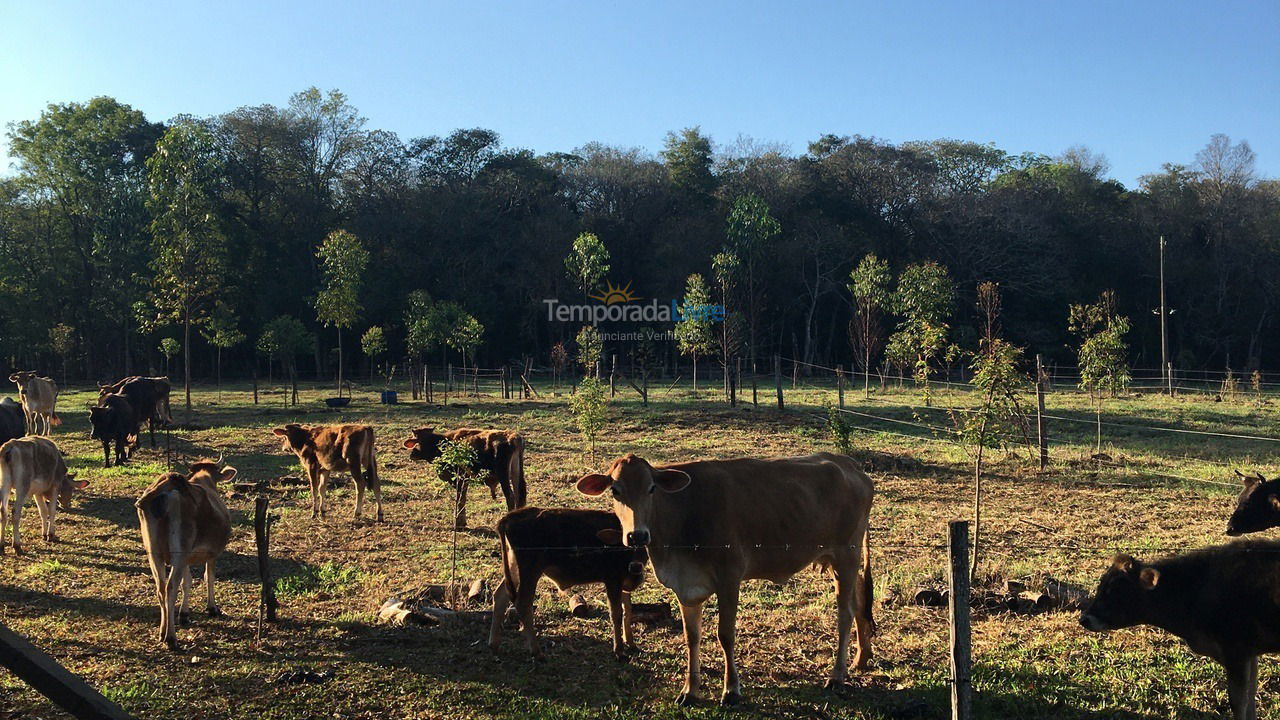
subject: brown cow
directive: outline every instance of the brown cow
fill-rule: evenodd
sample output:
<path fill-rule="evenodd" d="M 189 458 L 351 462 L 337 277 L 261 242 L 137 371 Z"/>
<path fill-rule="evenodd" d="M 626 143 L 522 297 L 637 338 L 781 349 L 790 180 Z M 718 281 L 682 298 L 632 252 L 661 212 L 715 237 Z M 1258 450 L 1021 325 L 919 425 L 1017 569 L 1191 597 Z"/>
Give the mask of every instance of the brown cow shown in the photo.
<path fill-rule="evenodd" d="M 180 584 L 183 597 L 177 620 L 185 623 L 191 591 L 190 566 L 203 564 L 207 597 L 206 608 L 210 617 L 222 614 L 214 601 L 215 561 L 230 539 L 231 517 L 216 486 L 218 482 L 228 483 L 238 474 L 234 467 L 221 467 L 220 461 L 201 460 L 191 465 L 189 476 L 171 472 L 160 476 L 135 503 L 141 527 L 143 544 L 147 554 L 161 613 L 160 640 L 176 650 L 175 608 Z"/>
<path fill-rule="evenodd" d="M 41 377 L 31 371 L 20 371 L 12 374 L 9 379 L 17 385 L 27 424 L 28 432 L 34 435 L 50 435 L 52 427 L 60 425 L 61 421 L 56 412 L 57 385 L 49 378 Z"/>
<path fill-rule="evenodd" d="M 819 563 L 831 569 L 837 588 L 838 647 L 828 687 L 845 682 L 851 629 L 856 622 L 858 648 L 854 666 L 864 668 L 871 658 L 871 586 L 868 530 L 874 485 L 854 460 L 842 455 L 819 453 L 811 456 L 769 460 L 746 459 L 688 462 L 658 468 L 631 453 L 615 461 L 607 474 L 588 474 L 577 481 L 578 491 L 595 497 L 609 490 L 628 546 L 647 546 L 657 579 L 675 592 L 680 603 L 688 649 L 687 679 L 676 701 L 685 705 L 697 700 L 700 684 L 699 653 L 702 607 L 712 594 L 719 598 L 718 636 L 726 657 L 723 704 L 734 705 L 742 699 L 734 650 L 740 583 L 747 579 L 766 579 L 780 584 L 811 564 Z"/>
<path fill-rule="evenodd" d="M 644 581 L 647 554 L 644 548 L 628 548 L 622 545 L 621 527 L 615 515 L 605 511 L 524 507 L 508 513 L 496 525 L 500 545 L 504 580 L 495 593 L 489 643 L 491 649 L 497 651 L 503 619 L 513 597 L 529 650 L 536 656 L 542 653 L 537 643 L 533 615 L 533 603 L 539 579 L 546 575 L 562 590 L 583 584 L 601 583 L 605 585 L 613 628 L 613 650 L 618 659 L 625 659 L 628 649 L 634 649 L 630 593 Z"/>
<path fill-rule="evenodd" d="M 1079 618 L 1082 625 L 1090 631 L 1106 631 L 1146 624 L 1159 627 L 1183 639 L 1193 652 L 1212 658 L 1226 669 L 1229 698 L 1236 720 L 1255 720 L 1259 655 L 1280 652 L 1280 541 L 1241 541 L 1229 545 L 1207 548 L 1146 563 L 1124 554 L 1117 555 L 1101 580 L 1094 598 Z"/>
<path fill-rule="evenodd" d="M 308 428 L 295 423 L 273 429 L 273 434 L 282 438 L 282 449 L 292 451 L 299 459 L 310 481 L 313 518 L 323 517 L 325 510 L 325 496 L 328 477 L 334 472 L 350 472 L 357 488 L 355 518 L 361 518 L 366 485 L 372 490 L 377 508 L 376 518 L 379 523 L 383 521 L 380 484 L 377 468 L 373 429 L 369 426 L 355 425 L 320 426 Z"/>
<path fill-rule="evenodd" d="M 414 430 L 414 436 L 403 441 L 403 446 L 411 450 L 410 457 L 415 460 L 431 462 L 440 456 L 440 445 L 444 440 L 468 443 L 476 453 L 477 461 L 474 471 L 485 473 L 484 481 L 491 491 L 491 497 L 496 498 L 496 488 L 501 487 L 508 511 L 524 506 L 528 502 L 523 468 L 525 443 L 521 435 L 512 431 L 466 428 L 437 432 L 431 426 Z"/>
<path fill-rule="evenodd" d="M 109 385 L 99 385 L 99 405 L 105 407 L 106 398 L 115 394 L 121 394 L 128 398 L 130 404 L 137 416 L 139 425 L 144 419 L 148 422 L 151 447 L 156 448 L 155 429 L 157 425 L 163 427 L 171 423 L 170 398 L 171 386 L 167 377 L 129 376 Z"/>
<path fill-rule="evenodd" d="M 88 480 L 74 480 L 74 474 L 68 473 L 62 453 L 53 441 L 45 437 L 32 436 L 9 440 L 0 447 L 0 548 L 3 548 L 3 533 L 5 522 L 11 520 L 14 552 L 21 554 L 23 550 L 19 533 L 22 510 L 28 498 L 34 496 L 42 522 L 43 540 L 57 542 L 55 523 L 59 503 L 65 509 L 69 509 L 74 490 L 86 488 Z M 11 490 L 16 497 L 10 519 L 9 502 Z"/>

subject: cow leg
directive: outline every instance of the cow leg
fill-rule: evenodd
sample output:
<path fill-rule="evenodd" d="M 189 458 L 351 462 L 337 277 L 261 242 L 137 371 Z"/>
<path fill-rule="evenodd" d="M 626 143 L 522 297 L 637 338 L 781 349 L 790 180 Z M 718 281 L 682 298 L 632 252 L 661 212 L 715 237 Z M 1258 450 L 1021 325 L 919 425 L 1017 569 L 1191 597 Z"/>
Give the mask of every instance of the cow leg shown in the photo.
<path fill-rule="evenodd" d="M 619 584 L 615 581 L 605 582 L 606 593 L 609 606 L 609 611 L 612 628 L 612 647 L 615 658 L 621 661 L 628 659 L 622 636 L 624 617 L 622 598 L 623 593 Z"/>
<path fill-rule="evenodd" d="M 56 527 L 56 518 L 58 506 L 56 499 L 38 497 L 36 501 L 44 506 L 41 511 L 42 523 L 44 527 L 44 539 L 49 542 L 57 542 Z"/>
<path fill-rule="evenodd" d="M 1246 659 L 1233 659 L 1223 664 L 1226 670 L 1229 698 L 1235 720 L 1256 720 L 1257 658 L 1253 657 Z"/>
<path fill-rule="evenodd" d="M 185 626 L 189 624 L 190 620 L 189 602 L 192 590 L 192 579 L 189 565 L 188 564 L 182 577 L 182 598 L 180 610 L 178 612 L 178 623 Z"/>
<path fill-rule="evenodd" d="M 502 624 L 511 601 L 511 591 L 510 586 L 504 579 L 495 592 L 490 631 L 488 642 L 490 649 L 496 652 L 499 646 Z"/>
<path fill-rule="evenodd" d="M 537 639 L 534 621 L 534 601 L 538 579 L 538 574 L 531 568 L 519 567 L 518 572 L 520 584 L 516 592 L 515 602 L 517 611 L 520 618 L 522 633 L 529 651 L 536 658 L 540 658 L 543 654 L 540 644 Z"/>
<path fill-rule="evenodd" d="M 736 706 L 742 701 L 742 697 L 735 652 L 736 632 L 736 620 L 739 602 L 740 585 L 736 582 L 728 584 L 717 591 L 719 609 L 717 634 L 725 659 L 724 686 L 721 702 L 723 706 Z"/>
<path fill-rule="evenodd" d="M 13 507 L 11 521 L 12 519 L 13 547 L 16 554 L 23 554 L 23 550 L 20 539 L 20 526 L 22 510 L 27 498 L 27 494 L 24 488 L 18 487 L 15 493 L 15 502 Z"/>
<path fill-rule="evenodd" d="M 206 587 L 206 608 L 209 616 L 214 617 L 224 615 L 214 601 L 215 563 L 214 558 L 212 558 L 205 564 L 204 580 Z"/>
<path fill-rule="evenodd" d="M 318 471 L 308 469 L 308 478 L 310 486 L 312 511 L 312 519 L 316 519 L 320 517 L 320 475 Z"/>
<path fill-rule="evenodd" d="M 348 463 L 354 484 L 356 485 L 357 497 L 354 516 L 357 520 L 361 517 L 363 508 L 365 492 L 365 478 L 361 469 L 359 457 L 348 460 Z"/>
<path fill-rule="evenodd" d="M 849 652 L 850 638 L 855 619 L 855 599 L 858 569 L 858 565 L 853 548 L 836 549 L 832 559 L 832 568 L 836 585 L 837 633 L 837 650 L 831 674 L 826 684 L 826 688 L 835 688 L 840 686 L 846 681 Z"/>
<path fill-rule="evenodd" d="M 122 435 L 117 435 L 115 439 L 115 449 L 116 465 L 124 465 L 129 459 L 126 446 L 127 440 L 126 436 Z"/>
<path fill-rule="evenodd" d="M 162 611 L 161 640 L 172 650 L 177 650 L 175 619 L 175 613 L 180 585 L 190 582 L 188 568 L 184 559 L 179 558 L 176 565 L 171 565 L 165 588 L 165 596 Z M 183 607 L 184 612 L 186 604 L 184 598 Z"/>
<path fill-rule="evenodd" d="M 384 521 L 381 498 L 380 478 L 377 469 L 375 459 L 371 459 L 366 474 L 367 481 L 373 493 L 376 509 L 376 521 L 380 523 Z"/>
<path fill-rule="evenodd" d="M 7 528 L 7 523 L 10 519 L 9 515 L 10 511 L 10 500 L 11 486 L 10 484 L 11 474 L 6 472 L 0 480 L 0 553 L 3 553 L 4 543 L 4 535 Z"/>
<path fill-rule="evenodd" d="M 154 418 L 148 418 L 148 425 L 150 440 L 150 442 L 152 449 L 156 449 L 157 446 L 155 436 L 155 422 Z"/>
<path fill-rule="evenodd" d="M 111 441 L 108 439 L 102 439 L 102 447 L 104 455 L 104 468 L 111 468 Z"/>
<path fill-rule="evenodd" d="M 318 492 L 319 514 L 320 518 L 323 519 L 327 510 L 326 506 L 327 502 L 327 489 L 331 473 L 325 469 L 318 472 Z"/>
<path fill-rule="evenodd" d="M 688 603 L 681 599 L 681 612 L 687 649 L 687 663 L 686 682 L 676 701 L 679 705 L 690 705 L 697 701 L 700 685 L 700 667 L 699 650 L 701 630 L 701 617 L 705 599 L 694 602 Z"/>

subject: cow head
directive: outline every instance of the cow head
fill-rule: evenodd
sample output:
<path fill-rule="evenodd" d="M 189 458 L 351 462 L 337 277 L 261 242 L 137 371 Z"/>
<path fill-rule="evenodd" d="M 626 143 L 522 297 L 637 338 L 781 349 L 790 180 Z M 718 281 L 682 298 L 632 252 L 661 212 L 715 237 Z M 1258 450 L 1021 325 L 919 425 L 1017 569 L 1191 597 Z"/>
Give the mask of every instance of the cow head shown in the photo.
<path fill-rule="evenodd" d="M 90 408 L 91 438 L 99 440 L 108 440 L 113 438 L 112 428 L 114 424 L 114 409 L 110 407 L 100 407 L 96 406 Z"/>
<path fill-rule="evenodd" d="M 630 560 L 627 570 L 627 574 L 622 580 L 622 589 L 627 592 L 632 592 L 644 582 L 648 559 L 647 547 L 624 548 L 622 531 L 616 529 L 606 528 L 597 532 L 597 538 L 606 545 L 618 547 L 620 552 L 624 550 L 630 553 Z"/>
<path fill-rule="evenodd" d="M 63 479 L 59 489 L 58 500 L 60 507 L 64 510 L 70 510 L 74 492 L 86 488 L 89 484 L 89 480 L 76 480 L 74 473 L 68 473 Z"/>
<path fill-rule="evenodd" d="M 409 456 L 414 460 L 432 462 L 440 456 L 440 445 L 445 439 L 444 435 L 435 432 L 433 427 L 426 427 L 413 430 L 414 436 L 404 440 L 403 446 L 411 451 Z"/>
<path fill-rule="evenodd" d="M 221 460 L 202 459 L 192 463 L 187 478 L 189 483 L 197 483 L 206 478 L 208 479 L 208 487 L 215 488 L 218 482 L 231 482 L 238 473 L 237 469 L 231 466 L 222 467 Z"/>
<path fill-rule="evenodd" d="M 28 382 L 38 375 L 32 371 L 17 371 L 9 376 L 9 380 L 17 385 L 20 390 L 25 387 Z"/>
<path fill-rule="evenodd" d="M 1244 486 L 1226 528 L 1226 534 L 1232 536 L 1261 531 L 1273 527 L 1280 526 L 1280 479 L 1266 480 L 1259 472 L 1252 475 L 1244 475 L 1237 470 L 1236 474 L 1242 479 Z"/>
<path fill-rule="evenodd" d="M 310 433 L 307 428 L 295 423 L 291 423 L 281 427 L 273 428 L 272 433 L 282 439 L 282 449 L 296 454 L 300 453 L 304 450 L 310 439 Z"/>
<path fill-rule="evenodd" d="M 1104 574 L 1093 598 L 1080 617 L 1080 625 L 1091 631 L 1105 631 L 1134 626 L 1145 622 L 1148 594 L 1157 587 L 1160 577 L 1160 571 L 1128 555 L 1118 554 L 1113 560 L 1113 564 Z"/>
<path fill-rule="evenodd" d="M 642 547 L 648 545 L 651 539 L 650 526 L 653 513 L 653 497 L 656 492 L 674 493 L 686 489 L 692 478 L 684 471 L 666 468 L 654 468 L 645 460 L 633 454 L 629 454 L 614 461 L 607 474 L 588 474 L 579 479 L 576 486 L 579 492 L 591 496 L 598 496 L 609 490 L 612 496 L 613 509 L 621 524 L 623 537 L 629 547 Z"/>

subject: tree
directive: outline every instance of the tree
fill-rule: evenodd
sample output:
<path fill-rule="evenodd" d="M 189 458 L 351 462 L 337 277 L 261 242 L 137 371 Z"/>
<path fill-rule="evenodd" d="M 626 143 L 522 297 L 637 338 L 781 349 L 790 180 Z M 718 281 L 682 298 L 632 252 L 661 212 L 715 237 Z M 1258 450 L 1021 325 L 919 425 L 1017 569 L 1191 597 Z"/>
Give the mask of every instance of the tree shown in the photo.
<path fill-rule="evenodd" d="M 361 345 L 362 351 L 369 360 L 370 368 L 370 381 L 372 377 L 377 358 L 385 354 L 387 350 L 387 344 L 383 328 L 379 326 L 372 326 L 361 336 Z"/>
<path fill-rule="evenodd" d="M 715 190 L 716 180 L 712 172 L 712 147 L 710 138 L 702 134 L 700 128 L 695 126 L 667 134 L 661 156 L 665 163 L 672 183 L 676 188 L 686 192 L 692 198 L 700 201 L 708 199 Z"/>
<path fill-rule="evenodd" d="M 681 353 L 692 357 L 693 365 L 693 392 L 697 394 L 697 360 L 699 355 L 706 355 L 715 349 L 715 318 L 710 291 L 701 274 L 692 274 L 687 278 L 685 293 L 680 309 L 680 315 L 675 326 L 676 339 Z"/>
<path fill-rule="evenodd" d="M 298 401 L 296 362 L 297 356 L 313 349 L 315 344 L 315 338 L 296 317 L 281 314 L 266 324 L 258 343 L 259 351 L 279 359 L 288 375 L 291 392 L 290 397 L 292 404 L 296 405 Z"/>
<path fill-rule="evenodd" d="M 872 367 L 871 358 L 880 345 L 880 315 L 890 299 L 891 276 L 888 263 L 869 252 L 851 272 L 848 287 L 854 302 L 855 315 L 851 323 L 856 348 L 862 351 L 857 355 L 864 374 L 864 392 L 869 399 L 869 380 Z"/>
<path fill-rule="evenodd" d="M 577 361 L 582 365 L 585 375 L 598 377 L 598 367 L 603 349 L 602 340 L 598 329 L 593 326 L 583 326 L 576 335 L 575 341 L 578 347 Z"/>
<path fill-rule="evenodd" d="M 343 377 L 342 330 L 353 326 L 362 310 L 358 299 L 363 275 L 369 260 L 369 254 L 355 235 L 343 230 L 335 230 L 328 235 L 317 251 L 317 258 L 322 262 L 323 276 L 323 286 L 315 301 L 318 320 L 327 327 L 336 328 L 338 335 L 338 393 L 342 393 Z"/>
<path fill-rule="evenodd" d="M 1068 328 L 1081 339 L 1077 353 L 1081 388 L 1089 392 L 1094 402 L 1097 422 L 1097 435 L 1096 450 L 1101 451 L 1101 405 L 1104 392 L 1112 396 L 1128 387 L 1130 376 L 1127 359 L 1128 347 L 1124 339 L 1131 326 L 1128 318 L 1117 314 L 1115 292 L 1108 289 L 1101 294 L 1098 302 L 1093 304 L 1072 304 L 1069 311 Z"/>
<path fill-rule="evenodd" d="M 753 368 L 757 358 L 757 343 L 758 311 L 760 300 L 756 285 L 756 266 L 759 259 L 770 249 L 771 244 L 781 232 L 781 226 L 773 217 L 767 204 L 758 195 L 748 194 L 739 197 L 735 200 L 727 221 L 727 242 L 726 251 L 737 257 L 737 266 L 745 274 L 746 310 L 748 333 L 748 358 Z"/>
<path fill-rule="evenodd" d="M 468 360 L 472 367 L 476 368 L 475 354 L 483 339 L 484 327 L 471 313 L 461 312 L 451 326 L 448 337 L 448 345 L 462 355 L 464 360 L 464 371 Z"/>
<path fill-rule="evenodd" d="M 171 337 L 164 337 L 159 344 L 159 349 L 165 359 L 165 371 L 166 377 L 169 373 L 170 363 L 173 356 L 179 354 L 181 347 L 177 340 Z"/>
<path fill-rule="evenodd" d="M 576 426 L 588 445 L 592 463 L 594 464 L 597 437 L 607 421 L 608 395 L 602 382 L 596 377 L 588 376 L 583 378 L 569 400 L 569 404 Z"/>
<path fill-rule="evenodd" d="M 902 361 L 909 358 L 912 362 L 914 379 L 921 385 L 926 406 L 931 402 L 929 379 L 934 363 L 940 359 L 945 348 L 949 327 L 945 320 L 950 316 L 954 287 L 946 269 L 939 264 L 930 262 L 908 266 L 899 277 L 897 287 L 891 297 L 895 312 L 904 318 L 886 346 L 886 354 Z"/>
<path fill-rule="evenodd" d="M 54 354 L 60 357 L 63 367 L 62 382 L 65 387 L 68 383 L 68 375 L 67 370 L 68 358 L 75 345 L 75 332 L 74 328 L 63 323 L 59 323 L 49 329 L 49 345 Z"/>
<path fill-rule="evenodd" d="M 588 294 L 610 270 L 610 254 L 601 240 L 593 233 L 582 233 L 574 240 L 571 252 L 565 259 L 565 266 L 569 276 L 577 285 L 584 295 Z"/>
<path fill-rule="evenodd" d="M 181 121 L 168 129 L 147 162 L 149 191 L 147 206 L 152 215 L 153 252 L 151 301 L 159 321 L 180 322 L 183 328 L 185 406 L 188 424 L 191 420 L 191 328 L 205 323 L 222 286 L 226 241 L 217 212 L 219 186 L 222 181 L 222 163 L 212 133 L 194 122 Z"/>
<path fill-rule="evenodd" d="M 732 368 L 734 359 L 741 353 L 743 320 L 741 312 L 729 310 L 731 299 L 736 289 L 736 281 L 741 266 L 737 255 L 727 252 L 722 252 L 715 255 L 712 260 L 712 266 L 720 294 L 720 303 L 724 309 L 724 319 L 722 320 L 718 340 L 718 352 L 723 372 L 723 386 L 726 402 L 736 405 L 736 389 L 734 384 Z"/>
<path fill-rule="evenodd" d="M 238 321 L 234 314 L 224 305 L 220 305 L 213 313 L 211 318 L 201 332 L 207 341 L 216 348 L 216 376 L 219 398 L 221 394 L 221 381 L 222 351 L 238 345 L 246 339 L 245 335 L 238 327 Z"/>

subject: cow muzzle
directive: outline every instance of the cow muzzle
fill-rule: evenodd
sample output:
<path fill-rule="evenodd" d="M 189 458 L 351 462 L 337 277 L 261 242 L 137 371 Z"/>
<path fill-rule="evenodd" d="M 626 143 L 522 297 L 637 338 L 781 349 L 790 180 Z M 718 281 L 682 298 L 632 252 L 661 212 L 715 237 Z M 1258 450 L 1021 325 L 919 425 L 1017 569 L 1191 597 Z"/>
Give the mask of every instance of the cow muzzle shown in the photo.
<path fill-rule="evenodd" d="M 649 545 L 650 541 L 650 532 L 646 529 L 637 529 L 626 534 L 626 542 L 629 547 L 644 547 Z"/>
<path fill-rule="evenodd" d="M 1087 630 L 1097 632 L 1106 631 L 1108 628 L 1105 623 L 1094 615 L 1087 612 L 1081 615 L 1079 621 L 1082 626 Z"/>

